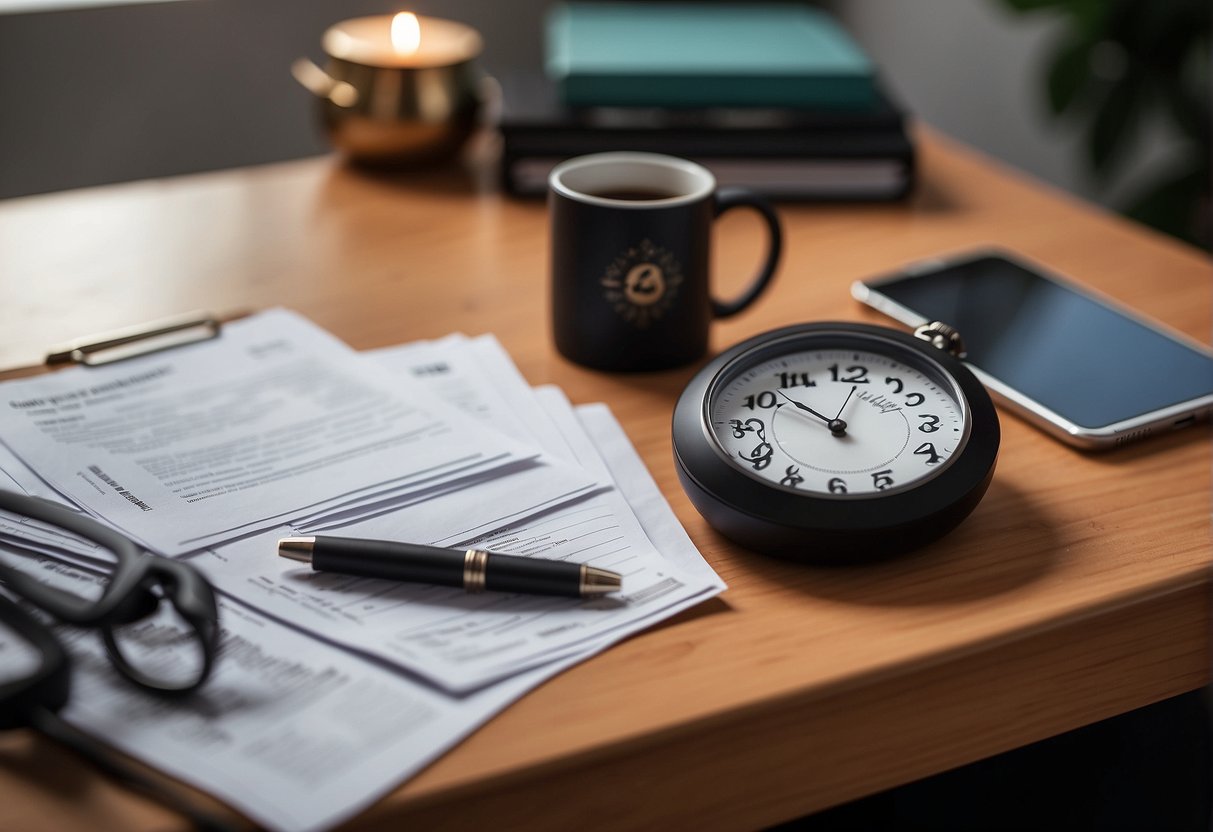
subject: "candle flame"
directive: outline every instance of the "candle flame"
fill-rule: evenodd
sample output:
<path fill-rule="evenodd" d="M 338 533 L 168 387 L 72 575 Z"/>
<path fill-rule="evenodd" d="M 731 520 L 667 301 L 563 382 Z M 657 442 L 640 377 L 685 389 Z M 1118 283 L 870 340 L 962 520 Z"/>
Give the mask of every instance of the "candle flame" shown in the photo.
<path fill-rule="evenodd" d="M 403 12 L 395 15 L 392 20 L 391 27 L 391 39 L 394 51 L 400 55 L 411 55 L 419 50 L 421 38 L 420 26 L 417 16 L 410 12 Z"/>

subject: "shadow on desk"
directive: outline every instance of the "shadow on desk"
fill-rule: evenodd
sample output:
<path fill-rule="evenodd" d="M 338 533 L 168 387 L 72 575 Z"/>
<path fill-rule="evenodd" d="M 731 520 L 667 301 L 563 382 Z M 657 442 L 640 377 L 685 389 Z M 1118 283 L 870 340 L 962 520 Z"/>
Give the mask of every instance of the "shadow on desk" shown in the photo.
<path fill-rule="evenodd" d="M 886 561 L 850 566 L 810 567 L 743 552 L 746 570 L 785 587 L 816 597 L 863 606 L 926 606 L 967 602 L 1008 593 L 1042 577 L 1052 567 L 1058 548 L 1048 508 L 996 479 L 975 514 L 942 539 L 919 550 Z M 1006 548 L 1005 541 L 1014 539 L 1020 543 L 1013 550 Z"/>
<path fill-rule="evenodd" d="M 1213 726 L 1210 688 L 1204 688 L 1019 749 L 782 825 L 768 832 L 850 832 L 854 830 L 896 830 L 900 832 L 947 832 L 994 831 L 1074 832 L 1093 829 L 1102 832 L 1209 832 L 1213 818 Z"/>
<path fill-rule="evenodd" d="M 371 164 L 349 161 L 337 153 L 330 154 L 334 164 L 334 173 L 330 176 L 325 188 L 326 198 L 331 198 L 349 183 L 355 183 L 358 188 L 378 189 L 385 192 L 414 193 L 442 196 L 467 196 L 497 192 L 498 178 L 496 139 L 491 133 L 480 133 L 473 137 L 468 146 L 456 157 L 437 160 L 422 160 L 397 164 Z"/>

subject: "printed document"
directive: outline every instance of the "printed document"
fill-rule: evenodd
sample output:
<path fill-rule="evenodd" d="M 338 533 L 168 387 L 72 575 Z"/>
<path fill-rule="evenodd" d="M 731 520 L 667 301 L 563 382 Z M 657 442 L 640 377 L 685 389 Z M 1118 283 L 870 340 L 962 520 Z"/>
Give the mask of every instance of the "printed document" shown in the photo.
<path fill-rule="evenodd" d="M 415 499 L 539 464 L 537 451 L 465 417 L 432 396 L 413 395 L 408 380 L 389 377 L 327 333 L 292 312 L 276 310 L 227 324 L 220 338 L 99 368 L 77 368 L 0 385 L 0 434 L 11 451 L 55 489 L 92 514 L 106 520 L 162 554 L 175 555 L 363 501 L 383 505 L 394 499 Z M 553 500 L 589 490 L 593 485 L 567 469 L 552 469 L 529 486 L 528 505 L 540 496 Z"/>
<path fill-rule="evenodd" d="M 74 726 L 161 770 L 210 793 L 268 828 L 293 832 L 319 832 L 345 820 L 424 767 L 509 703 L 590 653 L 522 675 L 468 698 L 452 698 L 419 682 L 304 635 L 236 602 L 220 599 L 221 658 L 202 692 L 185 699 L 164 699 L 139 689 L 112 670 L 98 632 L 56 626 L 72 657 L 72 695 L 62 717 Z M 65 590 L 88 593 L 96 576 L 41 556 L 4 554 L 4 558 L 33 557 L 43 561 L 46 581 Z M 0 655 L 13 679 L 36 655 L 0 627 Z M 127 650 L 138 651 L 138 634 L 123 641 Z"/>
<path fill-rule="evenodd" d="M 275 311 L 229 325 L 221 340 L 127 361 L 107 369 L 73 370 L 0 386 L 0 486 L 45 497 L 99 517 L 159 551 L 189 558 L 221 591 L 222 648 L 214 677 L 198 697 L 168 702 L 149 696 L 118 677 L 106 661 L 96 632 L 58 628 L 76 659 L 73 697 L 63 716 L 82 730 L 210 793 L 271 829 L 319 832 L 344 821 L 415 773 L 537 684 L 637 631 L 719 593 L 725 586 L 695 549 L 618 424 L 603 404 L 573 408 L 558 388 L 531 389 L 493 337 L 451 337 L 361 356 L 292 313 Z M 342 534 L 464 546 L 595 563 L 624 573 L 622 594 L 588 601 L 454 590 L 314 572 L 275 555 L 278 536 L 309 533 Z M 58 586 L 89 585 L 107 555 L 97 547 L 44 524 L 0 513 L 0 557 L 35 558 Z M 29 654 L 0 633 L 0 675 L 19 672 Z"/>
<path fill-rule="evenodd" d="M 105 660 L 98 633 L 59 627 L 75 660 L 74 693 L 63 718 L 103 741 L 208 792 L 270 829 L 295 832 L 319 832 L 346 820 L 413 775 L 531 688 L 607 647 L 610 639 L 587 643 L 562 660 L 537 667 L 466 696 L 453 697 L 418 680 L 319 641 L 234 601 L 221 600 L 222 648 L 214 677 L 197 699 L 165 701 L 145 694 L 119 678 Z M 692 544 L 624 434 L 604 405 L 578 407 L 577 426 L 566 425 L 580 459 L 602 451 L 602 459 L 657 550 L 685 573 L 713 586 L 699 601 L 724 587 Z M 96 580 L 88 573 L 48 561 L 47 579 L 65 588 Z M 15 675 L 25 653 L 0 635 L 0 663 Z M 557 389 L 540 389 L 540 398 L 564 399 Z"/>
<path fill-rule="evenodd" d="M 584 642 L 606 638 L 618 640 L 724 589 L 716 575 L 690 574 L 658 552 L 620 491 L 612 489 L 518 520 L 500 517 L 480 495 L 486 485 L 473 490 L 432 498 L 418 507 L 397 508 L 374 517 L 317 528 L 303 524 L 236 541 L 191 559 L 222 591 L 250 605 L 335 643 L 397 664 L 454 692 L 467 692 L 577 650 Z M 505 553 L 584 562 L 623 573 L 623 592 L 616 596 L 585 600 L 491 593 L 472 595 L 457 589 L 316 572 L 275 556 L 278 537 L 312 533 L 416 542 L 455 548 L 476 547 Z M 450 338 L 436 345 L 419 345 L 375 355 L 404 374 L 421 367 L 437 395 L 448 395 L 464 409 L 488 419 L 526 395 L 533 400 L 524 425 L 598 482 L 610 482 L 611 473 L 586 438 L 569 403 L 556 391 L 541 400 L 520 380 L 496 373 L 494 386 L 477 382 L 478 356 L 501 348 L 481 341 L 479 349 Z M 510 397 L 499 392 L 505 384 L 516 387 Z M 509 487 L 508 478 L 488 486 Z M 488 533 L 477 529 L 497 525 Z"/>

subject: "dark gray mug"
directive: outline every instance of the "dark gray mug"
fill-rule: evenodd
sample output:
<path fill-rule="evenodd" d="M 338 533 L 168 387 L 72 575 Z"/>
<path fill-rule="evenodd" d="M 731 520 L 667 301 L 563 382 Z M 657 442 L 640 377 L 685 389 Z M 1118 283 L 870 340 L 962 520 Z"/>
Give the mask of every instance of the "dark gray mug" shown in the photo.
<path fill-rule="evenodd" d="M 658 154 L 621 152 L 578 157 L 559 164 L 549 176 L 549 208 L 551 224 L 551 309 L 556 347 L 563 356 L 596 369 L 628 371 L 672 368 L 695 361 L 707 351 L 710 321 L 738 313 L 752 303 L 771 282 L 781 253 L 781 228 L 773 207 L 757 194 L 742 188 L 717 188 L 714 176 L 705 168 L 688 160 Z M 765 218 L 769 231 L 769 245 L 764 264 L 750 286 L 738 298 L 724 303 L 711 298 L 709 283 L 710 234 L 714 218 L 737 205 L 753 207 Z"/>

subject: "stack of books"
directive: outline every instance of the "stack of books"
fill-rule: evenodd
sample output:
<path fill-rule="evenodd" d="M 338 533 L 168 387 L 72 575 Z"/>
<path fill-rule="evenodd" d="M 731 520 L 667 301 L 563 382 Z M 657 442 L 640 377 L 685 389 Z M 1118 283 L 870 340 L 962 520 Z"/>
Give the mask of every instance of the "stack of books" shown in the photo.
<path fill-rule="evenodd" d="M 502 75 L 503 182 L 507 192 L 520 196 L 544 194 L 548 172 L 563 159 L 582 154 L 614 150 L 658 152 L 694 159 L 710 168 L 722 185 L 745 185 L 778 199 L 883 200 L 901 198 L 912 188 L 915 152 L 906 131 L 906 114 L 880 86 L 871 62 L 835 21 L 820 11 L 796 5 L 663 4 L 575 2 L 556 7 L 548 21 L 546 73 Z"/>

